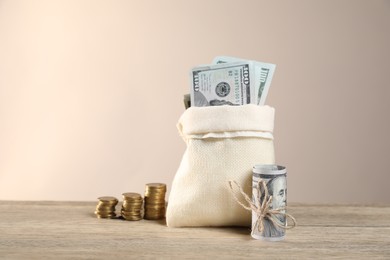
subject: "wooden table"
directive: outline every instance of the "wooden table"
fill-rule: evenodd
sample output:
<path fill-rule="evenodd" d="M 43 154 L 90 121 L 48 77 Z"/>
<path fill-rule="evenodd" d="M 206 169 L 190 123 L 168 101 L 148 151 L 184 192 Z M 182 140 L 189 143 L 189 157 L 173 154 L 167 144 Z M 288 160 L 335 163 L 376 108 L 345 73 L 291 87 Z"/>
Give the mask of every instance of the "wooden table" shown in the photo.
<path fill-rule="evenodd" d="M 28 202 L 0 201 L 0 259 L 129 259 L 142 257 L 152 259 L 168 258 L 172 259 L 191 258 L 204 259 L 227 258 L 235 259 L 246 258 L 267 259 L 262 257 L 281 259 L 335 258 L 344 259 L 390 259 L 390 206 L 290 205 L 287 211 L 297 218 L 299 226 L 287 231 L 286 240 L 279 242 L 268 242 L 251 239 L 249 228 L 167 228 L 164 221 L 152 221 L 144 220 L 131 222 L 118 219 L 98 219 L 92 214 L 97 202 Z"/>

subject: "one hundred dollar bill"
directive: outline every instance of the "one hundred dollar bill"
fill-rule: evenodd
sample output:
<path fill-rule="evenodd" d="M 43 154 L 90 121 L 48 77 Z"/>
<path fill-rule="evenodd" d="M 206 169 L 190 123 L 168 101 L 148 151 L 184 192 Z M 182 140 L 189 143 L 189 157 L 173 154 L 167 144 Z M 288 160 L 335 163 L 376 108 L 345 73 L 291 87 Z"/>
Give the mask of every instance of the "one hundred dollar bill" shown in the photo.
<path fill-rule="evenodd" d="M 241 61 L 223 64 L 219 64 L 196 67 L 191 70 L 191 106 L 199 107 L 204 106 L 231 105 L 241 105 L 254 103 L 255 97 L 253 81 L 254 80 L 255 72 L 253 65 L 250 62 Z"/>
<path fill-rule="evenodd" d="M 223 56 L 219 56 L 213 59 L 213 64 L 221 64 L 234 62 L 245 61 L 253 64 L 255 71 L 254 83 L 255 89 L 256 102 L 253 102 L 259 105 L 264 105 L 271 83 L 275 70 L 276 66 L 275 64 L 267 63 L 256 61 L 249 61 L 242 59 L 233 57 Z"/>
<path fill-rule="evenodd" d="M 269 199 L 269 197 L 265 197 L 266 193 L 262 186 L 258 187 L 259 181 L 262 180 L 266 182 L 268 196 L 273 196 L 269 208 L 275 210 L 279 210 L 283 213 L 286 213 L 285 208 L 287 204 L 287 172 L 285 166 L 271 165 L 255 165 L 253 168 L 252 191 L 252 200 L 257 206 L 262 205 L 263 201 Z M 272 221 L 267 218 L 263 219 L 263 229 L 261 233 L 256 225 L 259 224 L 257 221 L 259 217 L 256 212 L 252 212 L 252 237 L 259 239 L 274 240 L 274 241 L 283 239 L 285 235 L 285 229 L 278 227 L 275 222 L 282 226 L 287 226 L 286 217 L 282 214 L 275 214 Z"/>

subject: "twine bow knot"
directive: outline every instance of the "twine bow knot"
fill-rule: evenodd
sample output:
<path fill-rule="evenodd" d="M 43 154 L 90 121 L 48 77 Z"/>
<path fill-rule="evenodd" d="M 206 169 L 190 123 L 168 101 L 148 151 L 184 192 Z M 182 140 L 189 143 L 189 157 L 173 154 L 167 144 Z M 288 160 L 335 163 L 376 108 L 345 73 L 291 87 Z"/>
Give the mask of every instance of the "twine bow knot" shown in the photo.
<path fill-rule="evenodd" d="M 250 199 L 248 195 L 244 192 L 239 184 L 235 181 L 229 180 L 229 185 L 232 193 L 237 203 L 247 210 L 252 211 L 256 213 L 257 217 L 254 227 L 252 227 L 252 235 L 256 229 L 261 233 L 263 232 L 264 228 L 264 220 L 266 219 L 272 222 L 276 226 L 283 229 L 289 229 L 294 228 L 297 224 L 295 219 L 292 215 L 285 213 L 285 207 L 281 207 L 273 210 L 270 206 L 272 204 L 272 200 L 273 196 L 268 194 L 268 189 L 266 183 L 263 179 L 260 179 L 255 189 L 258 194 L 256 195 L 261 195 L 261 188 L 265 189 L 264 190 L 264 198 L 261 204 L 258 196 L 254 196 L 254 202 Z M 234 191 L 233 184 L 235 184 L 249 206 L 246 205 L 239 201 Z M 277 218 L 278 215 L 281 215 L 292 220 L 292 225 L 290 226 L 286 225 Z"/>

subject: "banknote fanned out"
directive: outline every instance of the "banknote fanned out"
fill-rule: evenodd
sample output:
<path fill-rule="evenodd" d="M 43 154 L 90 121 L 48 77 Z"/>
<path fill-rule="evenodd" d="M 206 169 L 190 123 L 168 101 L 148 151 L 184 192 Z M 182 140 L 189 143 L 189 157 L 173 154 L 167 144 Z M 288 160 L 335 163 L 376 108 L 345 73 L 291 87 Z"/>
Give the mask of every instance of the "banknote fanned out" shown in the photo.
<path fill-rule="evenodd" d="M 225 56 L 218 56 L 213 60 L 212 65 L 195 67 L 191 72 L 191 87 L 190 91 L 191 101 L 186 103 L 186 109 L 189 105 L 198 107 L 205 106 L 232 105 L 242 105 L 249 104 L 264 105 L 274 73 L 276 65 L 274 64 Z"/>
<path fill-rule="evenodd" d="M 255 78 L 253 83 L 254 85 L 256 100 L 255 104 L 260 105 L 264 105 L 273 76 L 275 71 L 276 65 L 274 64 L 256 61 L 249 61 L 238 58 L 225 56 L 219 56 L 213 59 L 213 64 L 221 64 L 234 62 L 245 61 L 250 63 L 250 65 L 254 67 L 255 73 Z"/>

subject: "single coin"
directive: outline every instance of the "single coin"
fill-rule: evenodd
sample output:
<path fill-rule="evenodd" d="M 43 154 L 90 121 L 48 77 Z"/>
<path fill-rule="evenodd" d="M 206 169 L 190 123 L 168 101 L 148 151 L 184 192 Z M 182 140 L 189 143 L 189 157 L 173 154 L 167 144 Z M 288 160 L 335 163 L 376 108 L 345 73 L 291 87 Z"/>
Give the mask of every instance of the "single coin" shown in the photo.
<path fill-rule="evenodd" d="M 98 200 L 106 202 L 118 201 L 117 198 L 110 196 L 102 196 L 104 197 L 99 197 Z"/>
<path fill-rule="evenodd" d="M 142 198 L 141 194 L 132 192 L 129 192 L 121 194 L 123 195 L 123 197 L 131 199 L 133 198 L 136 199 L 140 199 L 138 198 L 142 199 Z"/>

